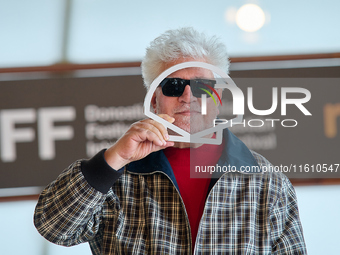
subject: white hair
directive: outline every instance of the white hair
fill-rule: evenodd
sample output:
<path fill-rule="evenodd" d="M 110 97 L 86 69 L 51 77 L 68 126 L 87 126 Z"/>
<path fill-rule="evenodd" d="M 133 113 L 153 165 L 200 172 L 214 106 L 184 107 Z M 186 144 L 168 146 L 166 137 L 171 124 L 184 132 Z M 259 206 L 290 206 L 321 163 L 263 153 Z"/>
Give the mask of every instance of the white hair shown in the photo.
<path fill-rule="evenodd" d="M 144 80 L 144 86 L 148 89 L 154 79 L 164 71 L 164 67 L 166 63 L 170 63 L 182 58 L 203 59 L 207 62 L 218 67 L 228 74 L 229 64 L 229 59 L 226 50 L 226 46 L 215 36 L 209 38 L 204 33 L 200 33 L 190 27 L 186 27 L 174 30 L 169 30 L 152 41 L 146 50 L 146 54 L 141 64 L 143 80 Z"/>

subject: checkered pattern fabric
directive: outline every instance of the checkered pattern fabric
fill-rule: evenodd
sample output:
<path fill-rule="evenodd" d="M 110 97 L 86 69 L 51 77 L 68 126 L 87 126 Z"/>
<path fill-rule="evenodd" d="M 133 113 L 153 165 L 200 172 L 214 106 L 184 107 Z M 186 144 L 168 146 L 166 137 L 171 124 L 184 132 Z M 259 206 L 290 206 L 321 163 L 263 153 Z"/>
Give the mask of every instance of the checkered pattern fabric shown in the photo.
<path fill-rule="evenodd" d="M 34 219 L 37 229 L 48 240 L 59 245 L 70 246 L 89 241 L 93 254 L 192 254 L 190 229 L 184 205 L 176 188 L 170 179 L 164 173 L 140 174 L 125 172 L 112 187 L 107 194 L 103 194 L 89 185 L 82 174 L 81 169 L 81 161 L 77 161 L 62 173 L 57 180 L 52 183 L 44 190 L 39 199 Z M 294 190 L 288 179 L 283 174 L 256 174 L 226 173 L 219 179 L 211 190 L 207 198 L 194 249 L 194 254 L 306 254 L 302 230 L 299 219 L 297 204 Z M 269 163 L 262 157 L 254 153 L 255 157 L 261 165 Z"/>
<path fill-rule="evenodd" d="M 76 161 L 42 192 L 35 210 L 34 222 L 37 229 L 47 240 L 59 245 L 70 246 L 85 242 L 89 242 L 93 254 L 151 254 L 157 255 L 162 254 L 272 254 L 307 254 L 298 213 L 297 200 L 294 189 L 287 177 L 280 173 L 249 173 L 231 172 L 221 174 L 208 193 L 203 214 L 199 226 L 195 247 L 192 247 L 190 226 L 184 205 L 176 186 L 174 177 L 161 170 L 146 171 L 147 166 L 139 172 L 129 171 L 129 167 L 125 168 L 124 172 L 105 195 L 91 186 L 82 173 L 82 161 Z M 248 155 L 261 166 L 270 166 L 269 162 L 259 154 L 247 150 Z M 163 154 L 162 162 L 155 162 L 153 157 L 149 166 L 157 169 L 163 165 L 169 164 Z"/>

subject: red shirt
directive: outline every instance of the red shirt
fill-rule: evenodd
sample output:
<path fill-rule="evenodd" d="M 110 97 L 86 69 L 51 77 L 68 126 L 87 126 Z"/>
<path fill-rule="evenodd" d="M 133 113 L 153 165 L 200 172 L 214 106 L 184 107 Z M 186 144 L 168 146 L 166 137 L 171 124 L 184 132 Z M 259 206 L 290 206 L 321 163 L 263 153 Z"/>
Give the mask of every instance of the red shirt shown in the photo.
<path fill-rule="evenodd" d="M 215 166 L 222 153 L 224 146 L 223 145 L 211 145 L 205 144 L 196 149 L 190 148 L 179 149 L 179 148 L 170 147 L 164 150 L 164 152 L 173 170 L 179 189 L 182 198 L 187 212 L 191 228 L 193 248 L 194 247 L 200 220 L 203 212 L 211 177 L 210 173 L 199 173 L 195 172 L 196 167 L 211 166 Z"/>

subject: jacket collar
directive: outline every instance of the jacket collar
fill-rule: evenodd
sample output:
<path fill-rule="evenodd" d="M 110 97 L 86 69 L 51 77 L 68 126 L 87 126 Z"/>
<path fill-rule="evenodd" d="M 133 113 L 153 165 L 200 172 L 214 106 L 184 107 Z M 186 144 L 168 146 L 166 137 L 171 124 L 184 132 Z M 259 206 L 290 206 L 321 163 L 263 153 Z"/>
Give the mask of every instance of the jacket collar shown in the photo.
<path fill-rule="evenodd" d="M 247 148 L 245 144 L 230 131 L 228 129 L 224 129 L 223 135 L 226 145 L 219 160 L 217 164 L 220 166 L 229 166 L 241 173 L 259 173 L 260 168 L 256 160 L 249 149 Z M 130 163 L 127 167 L 127 171 L 132 173 L 139 174 L 151 174 L 157 172 L 161 172 L 167 175 L 173 182 L 178 189 L 176 180 L 170 164 L 162 150 L 150 154 L 146 157 L 140 160 Z M 215 172 L 212 176 L 212 178 L 218 178 L 226 172 Z M 254 167 L 253 166 L 257 167 L 258 171 L 254 171 Z"/>
<path fill-rule="evenodd" d="M 161 172 L 169 177 L 177 188 L 178 190 L 178 185 L 172 169 L 170 164 L 163 151 L 164 150 L 159 150 L 161 151 L 157 151 L 150 154 L 146 157 L 140 160 L 132 162 L 127 166 L 127 171 L 132 173 L 144 175 L 151 174 L 157 172 Z"/>
<path fill-rule="evenodd" d="M 223 136 L 225 140 L 226 145 L 219 160 L 217 164 L 220 166 L 226 166 L 235 171 L 246 174 L 258 173 L 262 171 L 253 155 L 246 145 L 230 131 L 226 128 L 223 133 Z M 226 172 L 221 172 L 215 172 L 211 178 L 218 178 Z"/>

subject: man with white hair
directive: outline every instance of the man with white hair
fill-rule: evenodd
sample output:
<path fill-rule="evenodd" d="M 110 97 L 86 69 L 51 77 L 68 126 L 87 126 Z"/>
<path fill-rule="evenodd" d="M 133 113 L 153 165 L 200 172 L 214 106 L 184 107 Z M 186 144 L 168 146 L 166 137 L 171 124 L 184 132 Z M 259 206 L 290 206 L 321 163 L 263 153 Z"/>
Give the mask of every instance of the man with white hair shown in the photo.
<path fill-rule="evenodd" d="M 269 162 L 260 155 L 250 150 L 226 128 L 223 134 L 223 141 L 221 145 L 195 144 L 169 141 L 169 135 L 174 134 L 157 121 L 150 119 L 135 122 L 124 135 L 111 147 L 100 152 L 89 160 L 78 160 L 62 172 L 59 177 L 42 191 L 35 211 L 34 222 L 39 232 L 48 240 L 59 245 L 70 246 L 85 242 L 89 242 L 93 254 L 307 254 L 299 216 L 295 191 L 288 179 L 281 173 L 264 174 L 261 170 L 261 166 L 270 166 Z M 213 73 L 206 69 L 192 67 L 177 70 L 164 79 L 156 89 L 152 97 L 151 104 L 154 113 L 187 132 L 193 134 L 213 126 L 213 121 L 219 113 L 215 103 L 211 98 L 206 99 L 207 113 L 203 115 L 200 111 L 202 102 L 199 86 L 205 84 L 217 97 L 222 97 L 222 89 L 214 88 L 215 82 Z M 225 47 L 216 37 L 209 38 L 189 27 L 176 30 L 169 30 L 152 42 L 142 63 L 142 72 L 145 85 L 148 90 L 152 82 L 165 70 L 179 63 L 195 61 L 208 63 L 227 71 L 229 63 Z M 199 166 L 233 166 L 238 171 L 221 173 L 211 178 L 190 178 L 190 161 L 194 158 Z M 248 173 L 242 172 L 240 168 L 245 167 L 258 167 L 258 172 Z M 212 133 L 208 138 L 216 136 Z"/>

